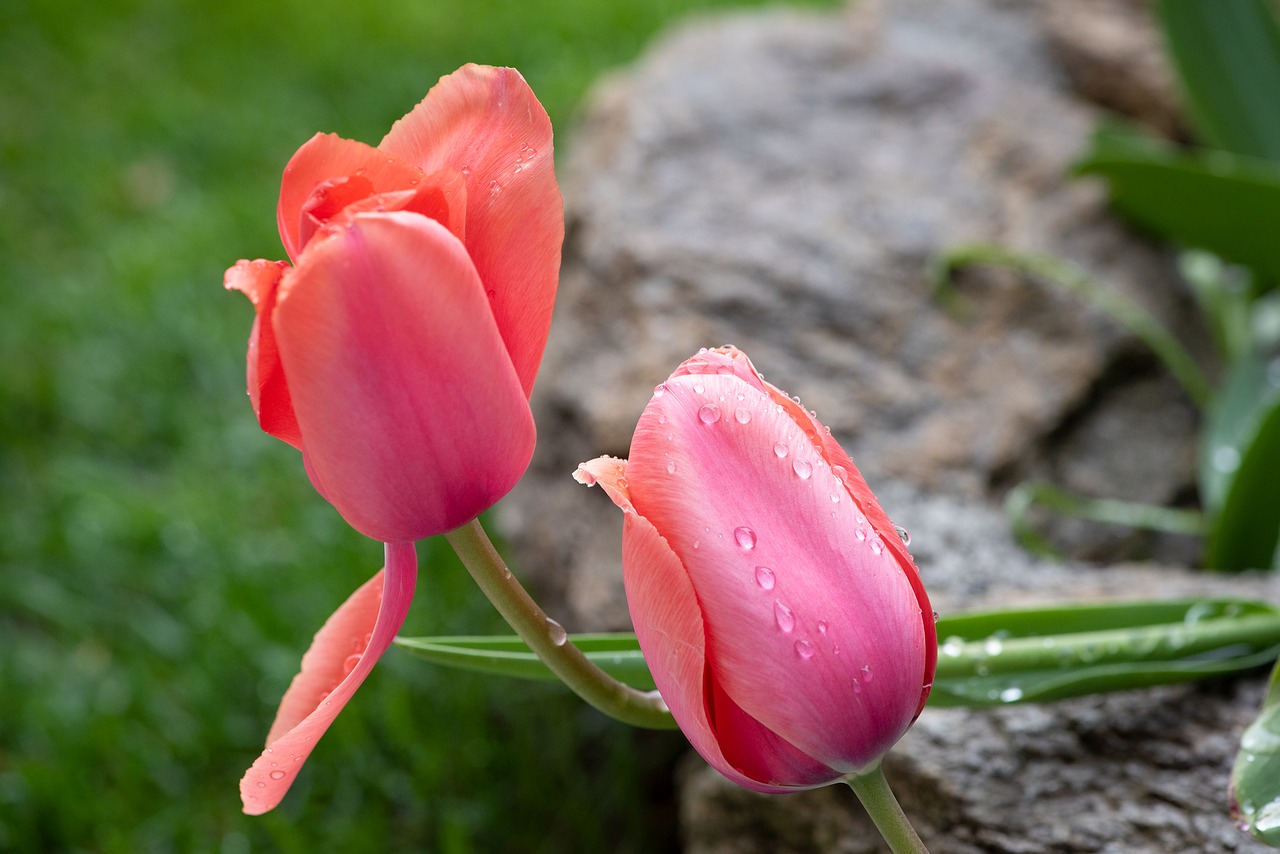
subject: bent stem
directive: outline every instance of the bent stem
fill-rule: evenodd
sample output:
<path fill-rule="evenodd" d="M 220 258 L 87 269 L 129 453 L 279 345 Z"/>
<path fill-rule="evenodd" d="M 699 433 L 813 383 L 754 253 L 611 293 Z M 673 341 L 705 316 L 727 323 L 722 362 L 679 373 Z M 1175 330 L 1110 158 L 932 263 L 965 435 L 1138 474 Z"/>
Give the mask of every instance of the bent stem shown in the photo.
<path fill-rule="evenodd" d="M 851 775 L 844 780 L 853 790 L 883 837 L 895 854 L 929 854 L 927 850 L 897 801 L 884 776 L 879 761 L 873 768 L 861 774 Z"/>
<path fill-rule="evenodd" d="M 657 692 L 642 692 L 615 679 L 589 660 L 581 650 L 567 638 L 564 628 L 547 616 L 505 565 L 477 518 L 444 535 L 483 592 L 520 637 L 557 677 L 586 702 L 610 717 L 634 726 L 655 729 L 673 729 L 677 725 Z"/>

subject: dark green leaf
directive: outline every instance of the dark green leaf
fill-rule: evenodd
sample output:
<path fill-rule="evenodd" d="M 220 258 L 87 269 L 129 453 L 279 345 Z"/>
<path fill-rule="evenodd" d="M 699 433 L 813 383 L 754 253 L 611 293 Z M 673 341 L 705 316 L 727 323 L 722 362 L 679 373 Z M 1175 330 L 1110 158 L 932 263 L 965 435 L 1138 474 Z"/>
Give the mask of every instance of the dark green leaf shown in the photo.
<path fill-rule="evenodd" d="M 1135 222 L 1168 239 L 1190 246 L 1202 248 L 1255 269 L 1272 283 L 1280 279 L 1280 241 L 1274 238 L 1280 231 L 1280 168 L 1266 161 L 1212 150 L 1189 156 L 1112 124 L 1098 128 L 1091 149 L 1076 167 L 1077 173 L 1097 175 L 1108 181 L 1114 206 Z"/>
<path fill-rule="evenodd" d="M 1236 570 L 1277 567 L 1277 546 L 1280 541 L 1280 491 L 1277 487 L 1277 474 L 1280 470 L 1280 358 L 1249 354 L 1231 367 L 1221 392 L 1210 410 L 1201 453 L 1200 482 L 1201 496 L 1212 519 L 1207 550 L 1207 565 L 1217 569 Z"/>
<path fill-rule="evenodd" d="M 1271 4 L 1262 0 L 1159 0 L 1156 7 L 1171 58 L 1177 71 L 1189 109 L 1205 139 L 1216 147 L 1280 163 L 1280 33 Z"/>

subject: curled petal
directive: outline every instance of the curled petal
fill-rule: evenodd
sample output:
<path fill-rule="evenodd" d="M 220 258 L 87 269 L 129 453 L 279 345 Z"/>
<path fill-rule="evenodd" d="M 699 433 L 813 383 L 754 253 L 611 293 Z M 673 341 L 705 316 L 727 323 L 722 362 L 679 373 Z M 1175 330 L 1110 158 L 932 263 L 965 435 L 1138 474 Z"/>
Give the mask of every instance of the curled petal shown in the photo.
<path fill-rule="evenodd" d="M 247 382 L 250 399 L 262 430 L 296 447 L 301 447 L 301 439 L 284 372 L 281 367 L 274 331 L 270 320 L 276 304 L 279 286 L 289 265 L 283 261 L 241 260 L 224 274 L 224 287 L 245 293 L 255 306 L 256 314 L 250 337 L 247 358 Z"/>
<path fill-rule="evenodd" d="M 303 440 L 303 455 L 315 486 L 358 531 L 385 542 L 411 541 L 457 528 L 506 494 L 527 468 L 535 440 L 532 416 L 491 314 L 483 286 L 462 244 L 440 223 L 410 212 L 357 214 L 348 225 L 310 247 L 283 287 L 274 316 L 275 330 Z"/>
<path fill-rule="evenodd" d="M 240 786 L 244 812 L 256 816 L 274 808 L 286 794 L 308 756 L 391 643 L 407 615 L 416 582 L 417 557 L 412 543 L 386 545 L 386 567 L 361 587 L 325 622 L 302 660 L 301 669 L 286 692 L 268 737 L 267 747 L 242 778 Z"/>
<path fill-rule="evenodd" d="M 466 244 L 482 281 L 490 291 L 494 315 L 526 396 L 531 392 L 546 341 L 558 279 L 563 230 L 563 205 L 553 172 L 552 129 L 547 115 L 520 74 L 514 69 L 468 65 L 442 79 L 413 111 L 397 122 L 379 145 L 379 150 L 431 173 L 446 169 L 464 175 L 467 183 Z"/>
<path fill-rule="evenodd" d="M 412 189 L 421 183 L 424 174 L 417 167 L 366 144 L 330 134 L 317 134 L 299 148 L 284 169 L 277 213 L 279 231 L 287 252 L 294 263 L 298 263 L 303 247 L 314 230 L 314 224 L 308 226 L 309 214 L 306 207 L 320 185 L 331 187 L 330 214 L 364 195 Z"/>

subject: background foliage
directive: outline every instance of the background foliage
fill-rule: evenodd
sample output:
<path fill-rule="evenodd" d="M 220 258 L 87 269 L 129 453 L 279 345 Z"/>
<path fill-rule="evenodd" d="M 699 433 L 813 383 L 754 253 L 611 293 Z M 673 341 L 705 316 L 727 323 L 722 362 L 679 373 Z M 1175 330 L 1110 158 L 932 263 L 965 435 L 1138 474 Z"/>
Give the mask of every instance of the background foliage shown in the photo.
<path fill-rule="evenodd" d="M 429 0 L 365 4 L 333 0 L 107 0 L 58 4 L 11 0 L 0 12 L 0 392 L 0 851 L 638 851 L 667 849 L 673 824 L 663 792 L 645 788 L 682 745 L 678 735 L 635 733 L 594 713 L 554 686 L 499 682 L 429 667 L 393 649 L 327 737 L 280 810 L 259 819 L 242 816 L 235 783 L 259 750 L 277 702 L 312 634 L 337 604 L 379 566 L 381 548 L 351 532 L 307 484 L 294 451 L 258 432 L 243 393 L 243 352 L 252 314 L 248 301 L 221 291 L 222 271 L 240 257 L 283 257 L 273 222 L 280 170 L 298 145 L 319 129 L 374 143 L 441 75 L 468 61 L 519 66 L 549 108 L 562 152 L 574 106 L 599 71 L 629 59 L 662 23 L 692 8 L 731 5 L 711 0 L 600 3 L 593 0 Z M 416 634 L 501 631 L 497 618 L 439 544 L 425 543 L 423 583 L 404 631 Z"/>

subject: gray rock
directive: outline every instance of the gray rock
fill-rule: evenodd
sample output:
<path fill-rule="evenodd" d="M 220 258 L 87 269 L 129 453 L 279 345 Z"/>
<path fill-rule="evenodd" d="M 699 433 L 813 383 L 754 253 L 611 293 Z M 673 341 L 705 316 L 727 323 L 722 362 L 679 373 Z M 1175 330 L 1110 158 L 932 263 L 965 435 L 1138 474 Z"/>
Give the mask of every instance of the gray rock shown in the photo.
<path fill-rule="evenodd" d="M 632 429 L 654 386 L 700 347 L 736 343 L 777 385 L 801 396 L 845 445 L 895 520 L 906 526 L 938 609 L 1204 593 L 1275 596 L 1270 579 L 1224 579 L 1168 567 L 1044 563 L 1017 549 L 997 505 L 1001 490 L 1023 477 L 1048 476 L 1077 489 L 1163 504 L 1185 495 L 1192 482 L 1193 412 L 1131 337 L 1073 297 L 1010 273 L 965 272 L 954 305 L 935 299 L 925 269 L 932 254 L 957 241 L 989 241 L 1066 258 L 1129 295 L 1183 334 L 1196 331 L 1168 258 L 1112 219 L 1097 186 L 1064 177 L 1091 130 L 1094 112 L 1071 96 L 1041 32 L 1037 4 L 999 0 L 866 0 L 836 14 L 778 10 L 696 21 L 667 34 L 633 67 L 599 85 L 570 144 L 563 174 L 569 229 L 557 316 L 534 402 L 541 437 L 531 472 L 499 509 L 499 521 L 548 609 L 574 630 L 628 628 L 619 564 L 621 519 L 606 497 L 570 481 L 576 463 L 603 453 L 625 456 Z M 903 800 L 939 851 L 1253 851 L 1226 814 L 1225 781 L 1236 737 L 1256 707 L 1260 682 L 1256 679 L 986 711 L 930 709 L 888 761 Z M 683 774 L 682 813 L 688 852 L 880 850 L 850 793 L 833 790 L 767 799 L 736 789 L 695 761 Z M 1096 528 L 1060 535 L 1096 547 Z M 1103 544 L 1097 555 L 1123 553 L 1128 543 Z"/>

